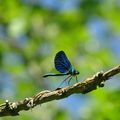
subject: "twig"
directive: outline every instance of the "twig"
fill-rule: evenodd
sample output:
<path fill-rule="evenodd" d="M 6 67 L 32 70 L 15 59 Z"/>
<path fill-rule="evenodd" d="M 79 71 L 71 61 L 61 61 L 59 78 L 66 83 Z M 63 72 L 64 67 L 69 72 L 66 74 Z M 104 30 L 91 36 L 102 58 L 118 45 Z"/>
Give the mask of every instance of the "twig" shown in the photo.
<path fill-rule="evenodd" d="M 41 92 L 34 96 L 30 98 L 26 98 L 23 100 L 15 102 L 9 102 L 7 99 L 6 102 L 0 105 L 0 117 L 7 116 L 14 116 L 19 115 L 19 112 L 23 110 L 28 110 L 40 104 L 48 102 L 53 100 L 57 100 L 65 98 L 73 94 L 75 94 L 80 93 L 85 94 L 89 92 L 97 89 L 97 86 L 102 87 L 104 86 L 104 82 L 110 78 L 111 77 L 119 73 L 120 73 L 120 65 L 106 72 L 98 72 L 97 74 L 93 75 L 93 77 L 85 79 L 84 81 L 80 82 L 77 83 L 71 86 L 70 86 L 63 88 L 57 88 L 57 89 L 52 91 L 46 90 Z"/>

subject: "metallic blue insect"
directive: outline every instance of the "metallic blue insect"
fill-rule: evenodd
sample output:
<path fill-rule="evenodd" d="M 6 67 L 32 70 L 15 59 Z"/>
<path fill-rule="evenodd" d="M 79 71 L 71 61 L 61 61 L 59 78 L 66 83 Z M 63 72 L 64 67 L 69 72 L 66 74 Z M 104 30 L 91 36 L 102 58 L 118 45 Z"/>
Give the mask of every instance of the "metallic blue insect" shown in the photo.
<path fill-rule="evenodd" d="M 55 66 L 56 70 L 60 72 L 59 74 L 50 74 L 52 73 L 44 75 L 43 77 L 54 76 L 61 76 L 68 75 L 68 77 L 64 79 L 60 85 L 58 86 L 61 86 L 62 85 L 64 81 L 68 80 L 68 85 L 70 82 L 70 81 L 74 75 L 76 78 L 76 83 L 77 81 L 77 76 L 79 73 L 79 71 L 78 71 L 72 66 L 65 53 L 63 52 L 65 51 L 59 51 L 56 55 L 54 61 Z"/>

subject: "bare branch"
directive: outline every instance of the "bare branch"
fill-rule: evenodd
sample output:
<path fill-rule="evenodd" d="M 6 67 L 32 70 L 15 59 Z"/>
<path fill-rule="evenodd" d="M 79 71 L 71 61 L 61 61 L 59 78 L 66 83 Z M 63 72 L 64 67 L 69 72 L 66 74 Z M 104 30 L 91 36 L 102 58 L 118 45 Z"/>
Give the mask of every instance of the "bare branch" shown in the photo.
<path fill-rule="evenodd" d="M 57 89 L 52 91 L 46 90 L 41 92 L 34 96 L 30 98 L 26 98 L 23 100 L 15 102 L 9 102 L 7 99 L 6 102 L 0 105 L 0 117 L 7 116 L 14 116 L 19 115 L 19 112 L 23 110 L 28 110 L 40 104 L 48 102 L 53 100 L 57 100 L 65 98 L 73 94 L 77 94 L 80 93 L 85 94 L 98 88 L 97 87 L 97 86 L 102 87 L 104 86 L 104 82 L 110 78 L 111 77 L 119 73 L 120 73 L 120 65 L 106 72 L 98 72 L 97 74 L 93 75 L 93 77 L 85 79 L 84 81 L 80 82 L 77 83 L 71 86 L 70 86 L 63 88 L 57 88 Z"/>

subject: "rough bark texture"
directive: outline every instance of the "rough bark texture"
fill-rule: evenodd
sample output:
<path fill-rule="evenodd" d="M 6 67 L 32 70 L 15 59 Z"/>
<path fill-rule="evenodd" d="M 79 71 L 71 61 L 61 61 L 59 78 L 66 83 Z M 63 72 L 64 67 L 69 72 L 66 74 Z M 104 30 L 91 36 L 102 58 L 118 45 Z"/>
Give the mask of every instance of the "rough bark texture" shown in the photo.
<path fill-rule="evenodd" d="M 41 92 L 34 96 L 29 98 L 25 98 L 24 100 L 13 102 L 9 102 L 7 99 L 6 102 L 0 105 L 0 117 L 7 116 L 14 116 L 19 115 L 19 112 L 23 110 L 28 110 L 36 106 L 37 105 L 48 102 L 53 100 L 57 100 L 65 98 L 73 94 L 77 94 L 80 93 L 85 94 L 89 92 L 97 89 L 97 87 L 104 87 L 104 82 L 110 78 L 111 77 L 119 73 L 120 73 L 120 65 L 106 72 L 98 72 L 97 74 L 93 75 L 93 77 L 85 79 L 84 81 L 80 82 L 77 83 L 71 86 L 70 86 L 63 88 L 57 88 L 57 89 L 52 91 L 46 90 Z"/>

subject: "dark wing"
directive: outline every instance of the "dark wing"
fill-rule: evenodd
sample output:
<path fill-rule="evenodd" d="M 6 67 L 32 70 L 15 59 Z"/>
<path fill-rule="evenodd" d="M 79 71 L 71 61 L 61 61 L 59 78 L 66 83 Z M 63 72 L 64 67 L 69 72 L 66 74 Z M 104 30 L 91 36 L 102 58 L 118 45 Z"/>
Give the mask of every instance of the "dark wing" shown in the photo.
<path fill-rule="evenodd" d="M 55 66 L 55 67 L 59 72 L 64 73 L 68 71 L 70 69 L 71 65 L 71 64 L 66 55 L 64 52 L 65 51 L 61 51 L 57 53 L 54 60 Z"/>

